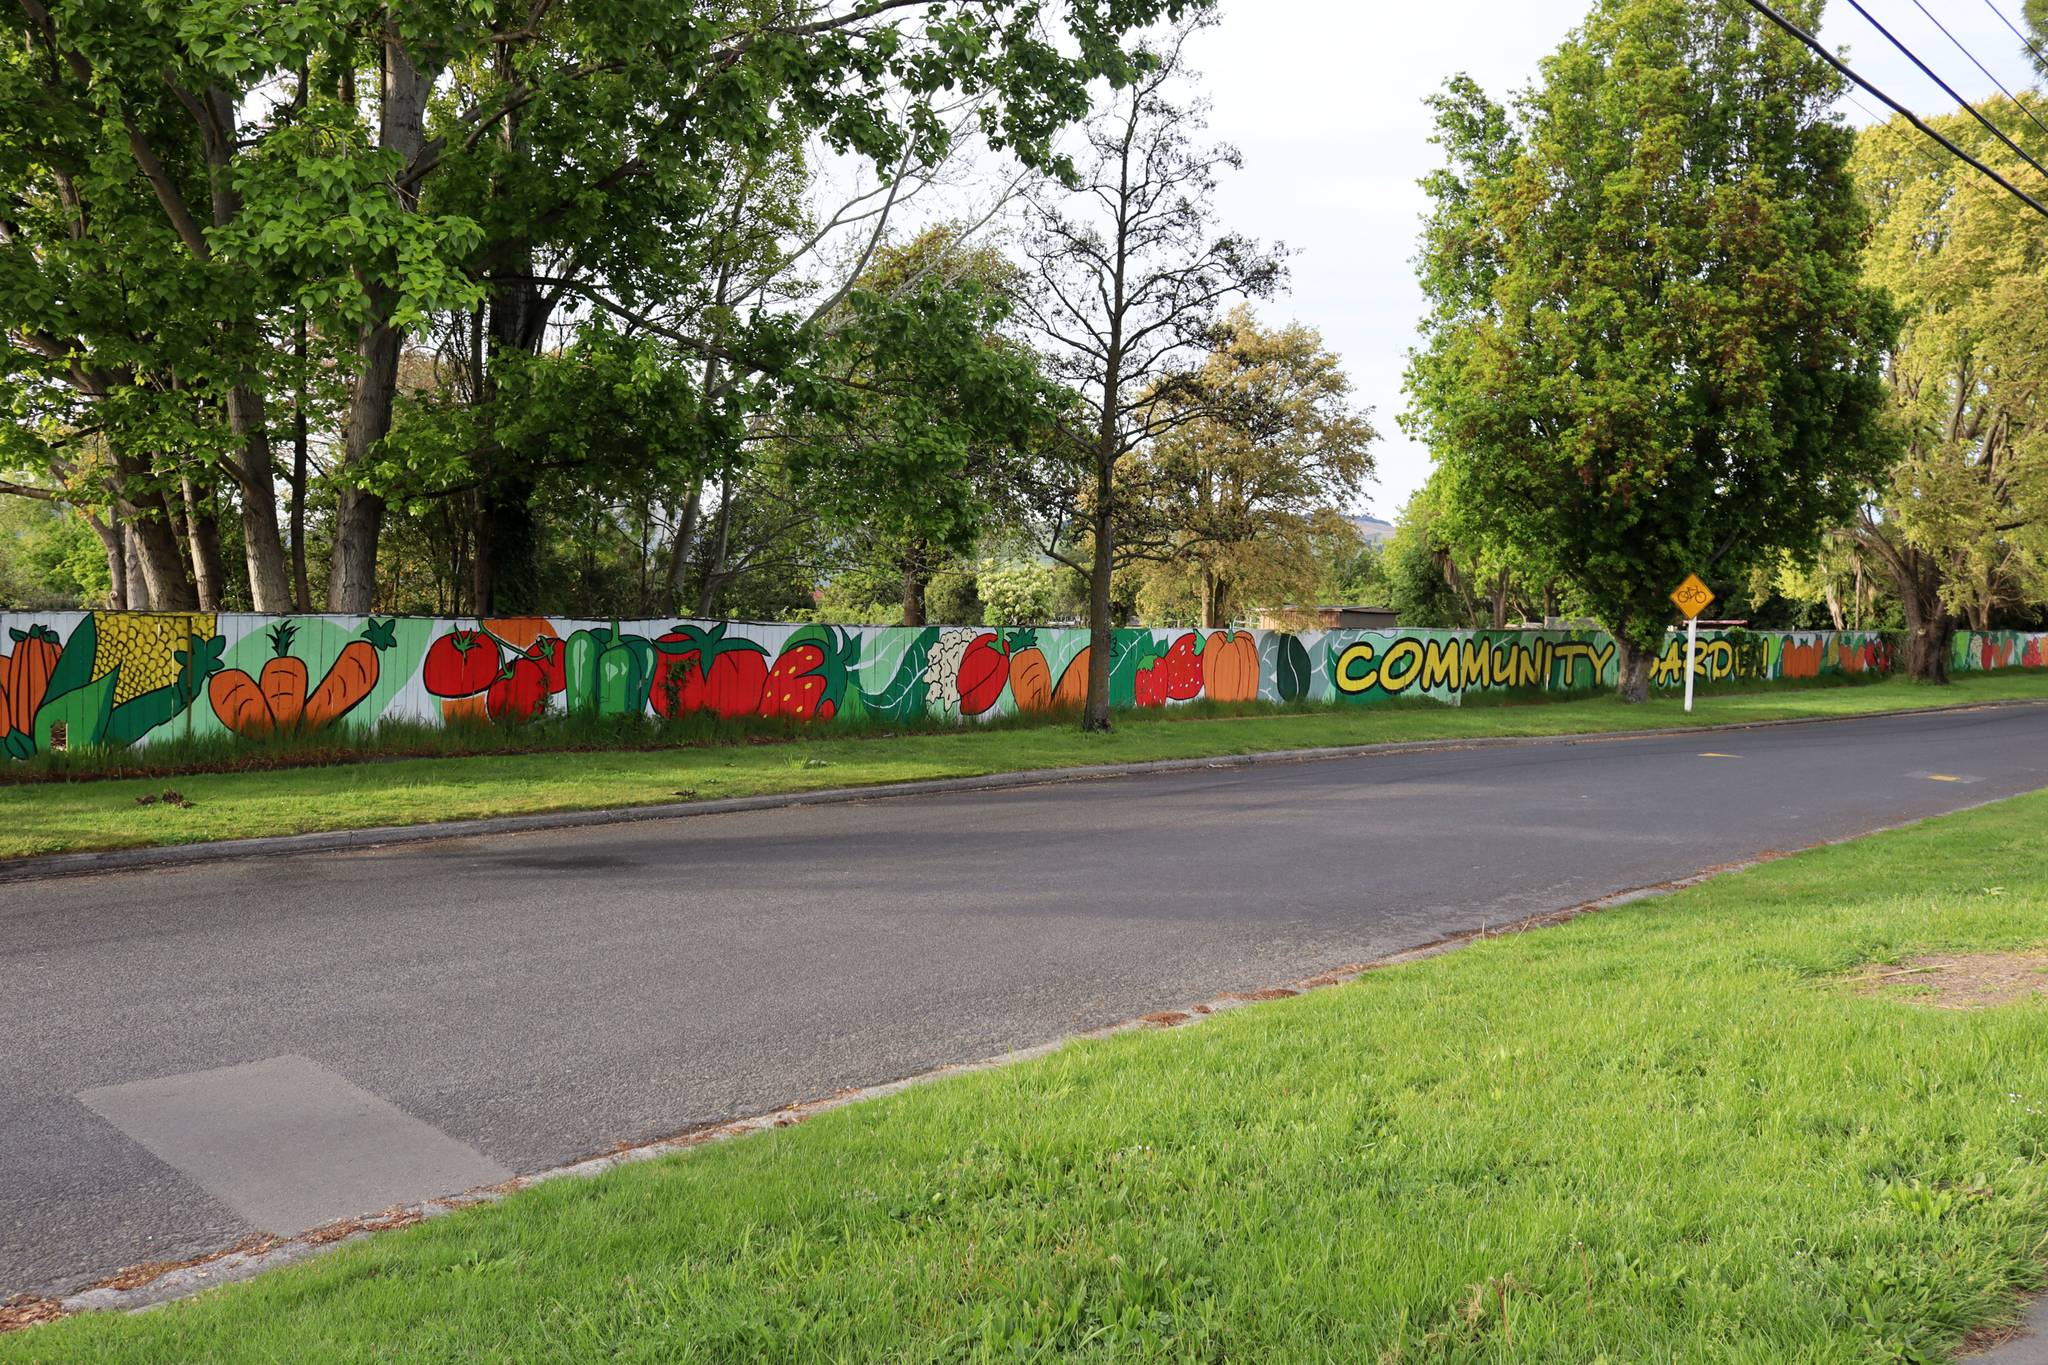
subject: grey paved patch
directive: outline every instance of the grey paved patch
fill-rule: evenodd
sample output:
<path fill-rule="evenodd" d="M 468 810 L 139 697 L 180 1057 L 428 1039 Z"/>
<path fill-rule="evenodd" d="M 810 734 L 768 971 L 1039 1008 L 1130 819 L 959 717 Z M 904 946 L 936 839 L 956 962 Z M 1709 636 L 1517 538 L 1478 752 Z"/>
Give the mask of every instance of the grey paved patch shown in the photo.
<path fill-rule="evenodd" d="M 261 1231 L 287 1235 L 398 1205 L 506 1180 L 513 1172 L 304 1057 L 287 1055 L 223 1068 L 89 1089 L 77 1095 L 80 1101 Z"/>
<path fill-rule="evenodd" d="M 1968 1365 L 2048 1365 L 2048 1299 L 2035 1299 L 2025 1318 L 2021 1335 L 1987 1352 L 1966 1357 Z"/>

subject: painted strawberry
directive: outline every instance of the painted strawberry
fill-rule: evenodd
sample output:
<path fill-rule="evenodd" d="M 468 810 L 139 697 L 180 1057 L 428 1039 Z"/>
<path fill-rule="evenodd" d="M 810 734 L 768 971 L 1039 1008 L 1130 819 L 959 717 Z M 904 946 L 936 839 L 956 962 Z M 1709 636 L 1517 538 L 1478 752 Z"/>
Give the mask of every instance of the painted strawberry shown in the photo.
<path fill-rule="evenodd" d="M 846 696 L 849 677 L 859 661 L 859 641 L 833 627 L 807 627 L 789 636 L 765 681 L 758 714 L 765 718 L 782 717 L 802 720 L 831 719 L 838 714 Z"/>
<path fill-rule="evenodd" d="M 1162 707 L 1168 699 L 1170 669 L 1168 656 L 1161 656 L 1138 670 L 1134 677 L 1134 702 L 1139 707 Z"/>
<path fill-rule="evenodd" d="M 1204 684 L 1203 658 L 1198 652 L 1200 636 L 1194 632 L 1179 637 L 1156 667 L 1165 668 L 1164 695 L 1166 699 L 1181 701 L 1191 700 L 1201 695 Z"/>

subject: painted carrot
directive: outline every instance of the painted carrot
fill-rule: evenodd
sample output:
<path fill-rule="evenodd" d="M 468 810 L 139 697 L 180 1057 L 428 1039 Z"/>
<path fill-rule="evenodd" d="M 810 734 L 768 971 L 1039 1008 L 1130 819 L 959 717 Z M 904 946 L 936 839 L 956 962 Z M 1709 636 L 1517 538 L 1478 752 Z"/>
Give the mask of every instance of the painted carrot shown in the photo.
<path fill-rule="evenodd" d="M 380 673 L 379 651 L 395 645 L 395 625 L 370 618 L 361 637 L 346 644 L 319 684 L 305 703 L 303 721 L 307 730 L 317 730 L 339 718 L 361 702 L 374 689 Z"/>
<path fill-rule="evenodd" d="M 304 662 L 289 653 L 296 627 L 285 621 L 270 634 L 275 653 L 262 667 L 259 682 L 274 724 L 279 730 L 296 729 L 306 703 L 309 673 Z"/>
<path fill-rule="evenodd" d="M 257 738 L 268 734 L 273 727 L 273 718 L 262 691 L 247 673 L 239 669 L 229 669 L 214 675 L 208 682 L 209 701 L 216 716 L 228 730 L 244 737 Z"/>

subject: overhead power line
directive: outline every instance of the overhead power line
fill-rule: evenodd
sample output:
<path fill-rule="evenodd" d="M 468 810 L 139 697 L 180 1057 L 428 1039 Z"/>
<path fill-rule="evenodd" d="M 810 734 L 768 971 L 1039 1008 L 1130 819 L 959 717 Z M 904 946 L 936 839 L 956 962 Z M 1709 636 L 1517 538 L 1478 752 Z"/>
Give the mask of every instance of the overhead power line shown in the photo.
<path fill-rule="evenodd" d="M 1764 0 L 1745 0 L 1748 5 L 1788 34 L 1802 43 L 1840 73 L 1904 118 L 1920 132 L 2025 203 L 2044 218 L 2048 220 L 2048 207 L 1932 127 L 1906 107 L 1848 66 L 1809 33 L 1782 15 Z"/>
<path fill-rule="evenodd" d="M 2048 125 L 1999 80 L 1939 19 L 1921 0 L 1913 0 L 1915 5 L 1967 59 L 2039 128 L 2044 132 L 2048 132 Z"/>
<path fill-rule="evenodd" d="M 2026 48 L 2043 67 L 2048 67 L 2048 59 L 2028 36 L 2016 26 L 1992 0 L 1985 0 L 1985 4 L 2002 23 L 2024 44 Z"/>
<path fill-rule="evenodd" d="M 2048 178 L 2048 168 L 2044 168 L 2009 137 L 1991 120 L 1962 96 L 1866 10 L 1860 0 L 1847 0 L 1854 9 L 1896 48 L 1975 120 L 2044 178 Z"/>

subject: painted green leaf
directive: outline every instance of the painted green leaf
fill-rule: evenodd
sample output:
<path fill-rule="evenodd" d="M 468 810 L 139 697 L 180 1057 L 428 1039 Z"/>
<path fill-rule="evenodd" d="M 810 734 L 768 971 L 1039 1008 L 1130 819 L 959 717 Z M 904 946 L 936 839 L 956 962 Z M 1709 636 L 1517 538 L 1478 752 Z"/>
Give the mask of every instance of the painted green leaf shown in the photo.
<path fill-rule="evenodd" d="M 95 616 L 87 613 L 75 628 L 64 646 L 46 687 L 46 699 L 68 693 L 84 686 L 90 678 L 97 651 L 97 622 Z"/>
<path fill-rule="evenodd" d="M 1307 649 L 1297 636 L 1283 633 L 1276 637 L 1275 666 L 1274 677 L 1276 690 L 1281 701 L 1290 702 L 1300 700 L 1308 695 L 1312 670 Z"/>
<path fill-rule="evenodd" d="M 60 725 L 65 731 L 65 747 L 91 747 L 102 743 L 111 713 L 111 700 L 119 673 L 118 667 L 99 679 L 56 696 L 47 696 L 36 714 L 34 724 L 35 748 L 49 753 L 52 730 Z"/>
<path fill-rule="evenodd" d="M 925 699 L 924 671 L 930 659 L 931 650 L 938 634 L 936 630 L 919 631 L 904 650 L 895 674 L 881 692 L 862 692 L 865 710 L 868 714 L 889 720 L 902 721 L 923 715 Z"/>

